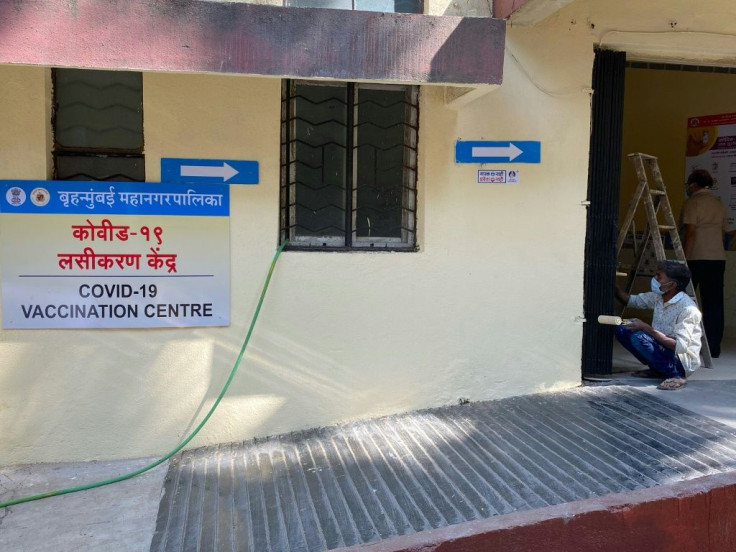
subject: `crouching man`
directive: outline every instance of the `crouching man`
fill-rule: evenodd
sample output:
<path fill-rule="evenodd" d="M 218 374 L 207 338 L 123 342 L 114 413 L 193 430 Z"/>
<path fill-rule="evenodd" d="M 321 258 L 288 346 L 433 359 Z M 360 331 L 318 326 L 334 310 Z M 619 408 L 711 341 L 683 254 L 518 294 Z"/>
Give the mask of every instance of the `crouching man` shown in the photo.
<path fill-rule="evenodd" d="M 628 320 L 628 324 L 616 327 L 616 337 L 620 343 L 648 368 L 634 373 L 638 377 L 662 379 L 657 389 L 674 390 L 687 385 L 687 375 L 695 371 L 700 365 L 701 333 L 701 313 L 694 302 L 685 292 L 692 274 L 685 265 L 675 261 L 665 261 L 659 265 L 656 273 L 651 282 L 651 292 L 631 295 L 616 287 L 616 298 L 628 307 L 653 310 L 652 326 L 636 318 Z"/>

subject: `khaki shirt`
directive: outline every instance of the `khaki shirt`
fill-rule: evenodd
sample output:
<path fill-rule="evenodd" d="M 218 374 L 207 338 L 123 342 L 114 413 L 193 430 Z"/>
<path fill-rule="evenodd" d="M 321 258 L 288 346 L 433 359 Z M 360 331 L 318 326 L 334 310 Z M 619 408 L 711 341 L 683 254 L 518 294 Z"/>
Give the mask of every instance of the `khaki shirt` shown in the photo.
<path fill-rule="evenodd" d="M 661 295 L 651 292 L 647 292 L 630 296 L 627 306 L 632 308 L 645 309 L 653 309 L 653 316 L 652 327 L 676 341 L 675 352 L 687 372 L 694 372 L 700 365 L 700 355 L 702 335 L 700 324 L 702 316 L 692 299 L 683 292 L 679 292 L 668 301 L 664 302 Z"/>
<path fill-rule="evenodd" d="M 707 189 L 700 189 L 683 203 L 680 219 L 681 224 L 695 225 L 696 233 L 694 245 L 690 255 L 687 260 L 726 260 L 723 242 L 723 235 L 726 230 L 726 210 L 722 202 Z"/>

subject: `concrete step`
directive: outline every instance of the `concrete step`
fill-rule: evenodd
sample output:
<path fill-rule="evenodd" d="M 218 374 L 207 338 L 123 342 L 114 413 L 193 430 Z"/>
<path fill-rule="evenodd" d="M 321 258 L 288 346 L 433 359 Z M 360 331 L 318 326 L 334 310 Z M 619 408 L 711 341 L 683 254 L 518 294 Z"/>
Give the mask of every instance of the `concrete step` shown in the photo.
<path fill-rule="evenodd" d="M 315 552 L 383 541 L 477 521 L 687 481 L 736 469 L 736 433 L 732 428 L 629 386 L 604 386 L 432 409 L 268 438 L 187 451 L 173 459 L 167 475 L 151 549 L 157 552 L 199 549 L 268 552 Z"/>

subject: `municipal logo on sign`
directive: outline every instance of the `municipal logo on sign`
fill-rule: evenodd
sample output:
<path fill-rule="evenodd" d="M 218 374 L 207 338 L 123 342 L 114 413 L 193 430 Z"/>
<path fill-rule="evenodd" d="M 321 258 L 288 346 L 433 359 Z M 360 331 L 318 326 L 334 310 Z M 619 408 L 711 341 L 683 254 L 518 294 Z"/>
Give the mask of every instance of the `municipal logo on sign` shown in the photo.
<path fill-rule="evenodd" d="M 18 187 L 12 187 L 7 190 L 6 195 L 6 200 L 11 206 L 16 207 L 20 206 L 24 204 L 26 200 L 26 193 L 22 188 Z"/>
<path fill-rule="evenodd" d="M 50 197 L 48 190 L 42 187 L 38 187 L 31 191 L 31 200 L 34 205 L 41 207 L 45 206 L 49 203 Z"/>

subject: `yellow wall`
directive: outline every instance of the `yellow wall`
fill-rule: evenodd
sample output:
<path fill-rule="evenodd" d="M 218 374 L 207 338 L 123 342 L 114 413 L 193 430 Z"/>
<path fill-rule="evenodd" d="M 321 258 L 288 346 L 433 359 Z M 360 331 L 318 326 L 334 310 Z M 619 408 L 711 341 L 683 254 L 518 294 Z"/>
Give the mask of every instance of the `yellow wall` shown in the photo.
<path fill-rule="evenodd" d="M 419 153 L 419 253 L 353 253 L 285 252 L 280 259 L 260 320 L 240 372 L 215 415 L 191 446 L 238 440 L 376 415 L 458 402 L 459 397 L 481 400 L 578 385 L 580 374 L 583 252 L 587 171 L 589 76 L 592 53 L 577 36 L 558 41 L 557 52 L 573 64 L 563 72 L 549 66 L 553 53 L 536 54 L 553 36 L 551 32 L 510 33 L 509 42 L 517 61 L 507 60 L 506 86 L 457 110 L 445 106 L 444 87 L 426 87 L 421 91 Z M 220 390 L 238 354 L 278 239 L 280 80 L 209 75 L 149 74 L 143 75 L 146 172 L 149 181 L 157 181 L 160 157 L 183 157 L 251 159 L 260 161 L 260 185 L 231 187 L 231 326 L 226 328 L 70 331 L 6 330 L 0 333 L 2 408 L 0 412 L 0 463 L 145 456 L 166 452 L 197 423 Z M 15 82 L 18 90 L 0 84 L 0 111 L 22 113 L 17 135 L 27 122 L 35 132 L 23 138 L 26 161 L 12 176 L 41 179 L 48 148 L 45 135 L 47 94 L 44 70 L 3 67 L 1 83 Z M 543 164 L 512 166 L 521 172 L 521 184 L 505 186 L 476 184 L 478 166 L 454 164 L 454 143 L 458 139 L 541 140 Z M 13 164 L 18 153 L 1 149 L 0 168 Z M 538 86 L 569 90 L 560 97 L 543 92 Z M 537 73 L 532 83 L 524 71 Z"/>
<path fill-rule="evenodd" d="M 333 253 L 287 252 L 282 255 L 248 352 L 229 392 L 193 446 L 239 440 L 370 416 L 453 403 L 461 397 L 482 400 L 579 385 L 582 338 L 583 272 L 590 117 L 590 79 L 595 45 L 627 23 L 659 31 L 662 5 L 644 15 L 641 1 L 579 0 L 533 29 L 509 25 L 503 86 L 456 109 L 446 105 L 444 87 L 424 87 L 421 94 L 418 188 L 419 253 Z M 231 187 L 231 326 L 224 328 L 77 331 L 0 331 L 0 464 L 148 456 L 167 452 L 196 425 L 219 392 L 237 356 L 278 238 L 280 80 L 214 75 L 146 74 L 143 81 L 147 180 L 156 181 L 161 157 L 208 157 L 258 160 L 261 168 L 259 185 Z M 45 178 L 48 173 L 48 70 L 0 66 L 0 178 Z M 542 164 L 506 166 L 520 170 L 521 184 L 504 186 L 476 184 L 477 166 L 453 163 L 455 140 L 541 140 Z M 673 13 L 684 13 L 687 3 L 678 1 Z"/>
<path fill-rule="evenodd" d="M 0 66 L 0 179 L 46 179 L 50 171 L 50 103 L 48 99 L 50 88 L 50 72 L 42 68 Z"/>

